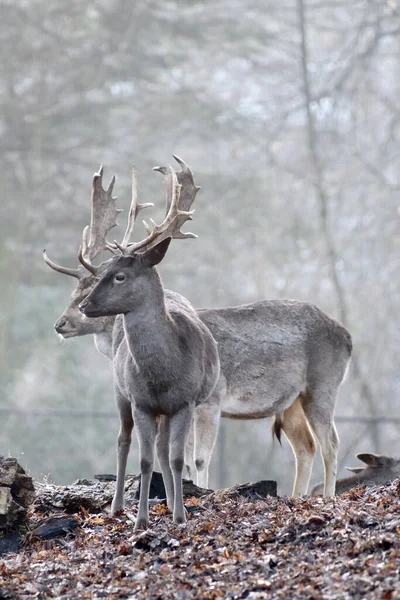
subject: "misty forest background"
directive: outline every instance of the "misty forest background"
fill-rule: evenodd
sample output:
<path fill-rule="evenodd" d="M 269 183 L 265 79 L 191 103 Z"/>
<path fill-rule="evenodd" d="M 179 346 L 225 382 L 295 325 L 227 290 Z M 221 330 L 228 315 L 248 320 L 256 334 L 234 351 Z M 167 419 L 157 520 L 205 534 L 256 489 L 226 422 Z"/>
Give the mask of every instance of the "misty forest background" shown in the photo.
<path fill-rule="evenodd" d="M 89 221 L 92 174 L 104 163 L 106 184 L 115 171 L 119 206 L 125 209 L 112 236 L 120 240 L 130 200 L 131 164 L 136 163 L 141 201 L 157 203 L 156 220 L 161 216 L 164 200 L 161 177 L 150 170 L 157 164 L 173 163 L 172 152 L 185 158 L 202 188 L 195 202 L 196 214 L 189 229 L 199 234 L 198 240 L 174 241 L 161 270 L 165 286 L 186 295 L 196 307 L 223 307 L 262 299 L 292 298 L 314 302 L 349 328 L 354 340 L 354 360 L 337 402 L 338 429 L 341 441 L 339 474 L 344 474 L 344 464 L 355 463 L 354 452 L 369 451 L 400 455 L 399 436 L 400 169 L 400 5 L 398 0 L 230 0 L 189 2 L 170 0 L 110 0 L 78 1 L 10 0 L 0 2 L 1 203 L 0 386 L 0 454 L 16 456 L 36 478 L 48 477 L 57 483 L 71 483 L 75 478 L 115 472 L 115 446 L 119 423 L 113 397 L 111 368 L 89 337 L 60 341 L 52 327 L 68 303 L 76 280 L 51 271 L 42 260 L 43 247 L 58 264 L 75 267 L 83 228 Z M 271 420 L 223 422 L 212 464 L 212 487 L 266 478 L 277 479 L 280 493 L 291 493 L 295 462 L 286 438 L 282 447 L 271 439 Z M 130 454 L 128 473 L 138 472 L 136 439 Z M 322 465 L 318 456 L 311 481 L 322 479 Z M 104 414 L 78 416 L 83 409 Z"/>

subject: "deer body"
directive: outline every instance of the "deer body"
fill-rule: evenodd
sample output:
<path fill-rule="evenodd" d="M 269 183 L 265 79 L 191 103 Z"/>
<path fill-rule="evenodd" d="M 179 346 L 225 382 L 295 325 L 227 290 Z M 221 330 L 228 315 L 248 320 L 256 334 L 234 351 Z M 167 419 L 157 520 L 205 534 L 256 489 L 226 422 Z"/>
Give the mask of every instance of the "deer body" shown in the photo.
<path fill-rule="evenodd" d="M 226 309 L 198 310 L 199 316 L 208 327 L 220 346 L 221 376 L 226 391 L 222 406 L 222 417 L 248 419 L 276 416 L 290 406 L 299 395 L 320 381 L 334 380 L 336 385 L 342 381 L 349 357 L 348 338 L 347 332 L 339 323 L 329 318 L 317 307 L 307 303 L 288 300 L 268 300 Z"/>
<path fill-rule="evenodd" d="M 155 294 L 150 293 L 143 306 L 143 310 L 137 309 L 124 313 L 122 318 L 123 336 L 121 336 L 121 321 L 117 322 L 113 331 L 112 358 L 114 375 L 119 391 L 137 407 L 169 416 L 190 402 L 195 407 L 204 397 L 208 398 L 215 386 L 216 380 L 215 373 L 219 373 L 216 343 L 205 326 L 198 318 L 194 310 L 183 297 L 179 298 L 177 294 L 171 299 L 160 294 L 157 305 L 154 301 Z M 190 372 L 190 380 L 181 375 L 186 371 Z"/>
<path fill-rule="evenodd" d="M 368 486 L 378 485 L 382 485 L 400 477 L 400 459 L 385 456 L 366 453 L 357 454 L 357 458 L 367 465 L 363 467 L 347 467 L 347 469 L 355 474 L 351 476 L 337 480 L 336 485 L 336 494 L 341 494 L 355 487 L 365 484 Z M 323 490 L 323 483 L 319 483 L 312 488 L 311 495 L 320 494 Z"/>

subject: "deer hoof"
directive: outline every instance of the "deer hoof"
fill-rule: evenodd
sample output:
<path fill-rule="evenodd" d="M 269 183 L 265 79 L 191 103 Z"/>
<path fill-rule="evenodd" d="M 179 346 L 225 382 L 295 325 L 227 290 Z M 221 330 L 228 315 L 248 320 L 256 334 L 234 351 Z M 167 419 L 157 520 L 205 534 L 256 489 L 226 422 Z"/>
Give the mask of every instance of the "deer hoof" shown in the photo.
<path fill-rule="evenodd" d="M 147 529 L 149 521 L 145 518 L 137 518 L 135 525 L 135 530 L 146 529 Z"/>
<path fill-rule="evenodd" d="M 178 515 L 174 515 L 173 520 L 174 523 L 177 524 L 182 524 L 186 523 L 186 517 L 185 513 Z"/>
<path fill-rule="evenodd" d="M 111 506 L 111 516 L 116 516 L 122 513 L 124 507 L 123 503 L 117 502 L 113 502 Z"/>

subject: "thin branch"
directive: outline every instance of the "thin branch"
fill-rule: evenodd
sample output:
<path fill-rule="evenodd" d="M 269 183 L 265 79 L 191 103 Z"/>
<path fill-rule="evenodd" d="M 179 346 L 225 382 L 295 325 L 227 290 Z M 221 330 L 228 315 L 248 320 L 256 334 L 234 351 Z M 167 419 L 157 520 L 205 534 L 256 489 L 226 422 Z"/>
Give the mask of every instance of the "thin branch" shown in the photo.
<path fill-rule="evenodd" d="M 381 183 L 386 187 L 393 191 L 400 190 L 400 184 L 392 183 L 381 170 L 363 156 L 357 151 L 354 152 L 354 157 L 358 159 L 367 170 Z"/>

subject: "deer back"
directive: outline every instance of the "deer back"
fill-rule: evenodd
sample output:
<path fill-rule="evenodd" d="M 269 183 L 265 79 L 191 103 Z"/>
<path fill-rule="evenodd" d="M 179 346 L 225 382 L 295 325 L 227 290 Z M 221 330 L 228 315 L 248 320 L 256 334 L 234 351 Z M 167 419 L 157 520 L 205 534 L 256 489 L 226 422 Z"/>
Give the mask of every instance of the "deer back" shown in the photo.
<path fill-rule="evenodd" d="M 198 311 L 199 316 L 208 327 L 219 344 L 222 377 L 226 386 L 226 398 L 223 403 L 222 415 L 233 418 L 258 418 L 272 416 L 286 408 L 295 389 L 295 398 L 301 392 L 305 392 L 309 386 L 326 382 L 337 388 L 343 379 L 351 354 L 351 338 L 346 329 L 314 305 L 308 303 L 289 300 L 270 300 L 224 309 L 202 309 Z"/>

